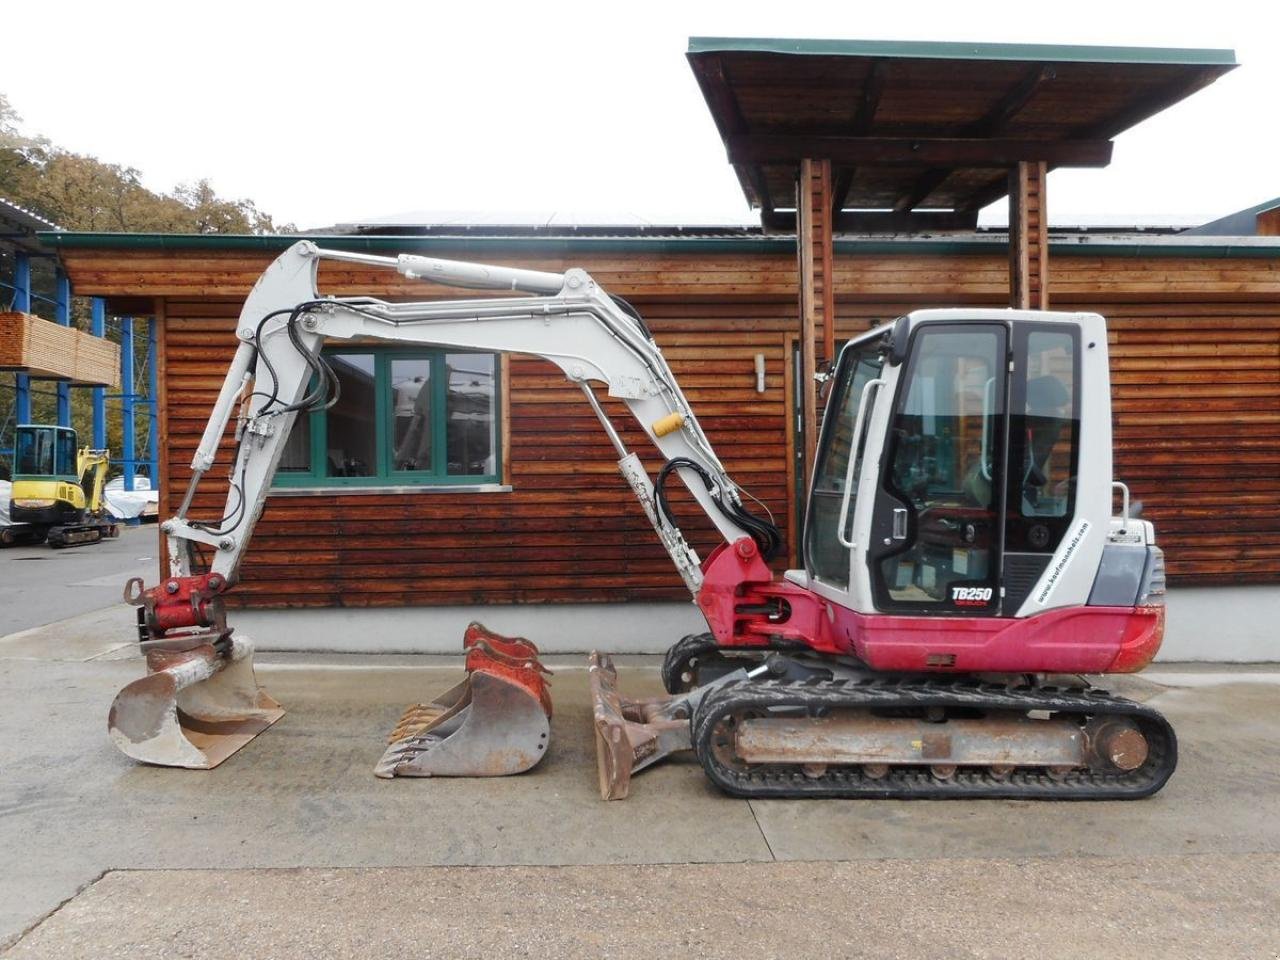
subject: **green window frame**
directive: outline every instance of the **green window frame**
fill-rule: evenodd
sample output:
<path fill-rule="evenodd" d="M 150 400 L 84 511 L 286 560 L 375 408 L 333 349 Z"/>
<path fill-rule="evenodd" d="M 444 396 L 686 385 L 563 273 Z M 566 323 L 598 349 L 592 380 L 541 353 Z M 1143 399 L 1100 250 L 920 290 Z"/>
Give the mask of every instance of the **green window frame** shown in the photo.
<path fill-rule="evenodd" d="M 329 476 L 328 411 L 320 410 L 299 416 L 292 430 L 309 430 L 310 469 L 306 471 L 279 469 L 272 484 L 274 489 L 313 488 L 432 486 L 468 486 L 500 483 L 503 474 L 501 368 L 499 355 L 477 351 L 413 349 L 335 345 L 324 349 L 324 355 L 371 356 L 374 362 L 374 400 L 372 413 L 374 430 L 374 456 L 371 473 L 365 476 Z M 467 353 L 492 357 L 492 472 L 481 474 L 449 474 L 448 469 L 448 375 L 446 356 Z M 392 398 L 392 363 L 399 360 L 427 360 L 430 364 L 431 469 L 395 470 L 395 413 Z"/>

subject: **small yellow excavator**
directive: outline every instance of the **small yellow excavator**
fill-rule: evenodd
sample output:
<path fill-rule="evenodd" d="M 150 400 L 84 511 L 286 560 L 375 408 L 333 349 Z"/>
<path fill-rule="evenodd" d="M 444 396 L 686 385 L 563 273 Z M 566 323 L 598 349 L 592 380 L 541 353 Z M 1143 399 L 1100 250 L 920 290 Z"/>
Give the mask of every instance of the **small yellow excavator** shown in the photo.
<path fill-rule="evenodd" d="M 46 540 L 55 548 L 84 545 L 119 536 L 119 528 L 106 509 L 104 490 L 109 464 L 109 451 L 78 447 L 76 432 L 73 428 L 49 425 L 20 425 L 16 428 L 13 481 L 9 511 L 12 525 L 0 532 L 6 543 L 21 540 L 38 543 Z"/>

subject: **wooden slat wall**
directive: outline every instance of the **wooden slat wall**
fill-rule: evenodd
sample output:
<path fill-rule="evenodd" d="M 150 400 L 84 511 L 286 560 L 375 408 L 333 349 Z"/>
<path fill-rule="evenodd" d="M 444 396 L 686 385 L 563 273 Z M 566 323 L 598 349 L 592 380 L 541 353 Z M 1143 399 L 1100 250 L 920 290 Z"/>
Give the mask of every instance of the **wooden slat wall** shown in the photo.
<path fill-rule="evenodd" d="M 688 595 L 617 470 L 616 455 L 580 393 L 555 367 L 537 358 L 513 357 L 510 364 L 510 470 L 514 493 L 335 494 L 326 498 L 271 496 L 236 592 L 242 604 L 295 606 L 685 599 Z M 784 332 L 795 322 L 791 305 L 679 306 L 638 302 L 729 471 L 746 489 L 766 503 L 785 529 L 787 518 L 784 365 Z M 168 479 L 160 512 L 168 516 L 188 482 L 188 465 L 234 347 L 235 302 L 173 299 L 165 303 L 164 353 L 167 372 Z M 720 539 L 688 495 L 672 497 L 688 538 L 704 556 Z M 604 402 L 625 440 L 656 470 L 658 456 L 619 402 Z M 220 517 L 227 490 L 216 467 L 202 486 L 193 511 L 196 516 Z M 766 391 L 756 392 L 755 354 L 766 357 Z"/>
<path fill-rule="evenodd" d="M 1115 473 L 1144 505 L 1144 517 L 1154 523 L 1173 578 L 1182 581 L 1234 583 L 1275 581 L 1280 574 L 1280 305 L 1247 308 L 1209 303 L 1185 303 L 1161 308 L 1132 305 L 1107 305 L 1113 386 Z"/>
<path fill-rule="evenodd" d="M 1051 287 L 1054 304 L 1077 302 L 1280 302 L 1280 258 L 1112 257 L 1082 252 L 1053 256 Z M 796 301 L 798 292 L 795 256 L 719 253 L 712 255 L 581 255 L 571 259 L 466 251 L 439 254 L 553 271 L 581 265 L 609 290 L 634 299 L 695 303 L 731 299 Z M 957 304 L 1008 304 L 1009 266 L 1005 247 L 996 244 L 991 254 L 853 254 L 836 251 L 833 283 L 841 301 L 892 302 L 911 308 L 923 302 Z M 272 258 L 269 254 L 87 250 L 65 250 L 60 256 L 80 295 L 243 299 Z M 354 294 L 377 290 L 387 297 L 423 297 L 424 286 L 418 282 L 390 279 L 385 272 L 327 263 L 322 266 L 320 288 L 325 293 Z"/>
<path fill-rule="evenodd" d="M 245 592 L 256 603 L 373 604 L 682 598 L 686 596 L 612 465 L 612 453 L 589 411 L 550 366 L 534 360 L 512 360 L 511 494 L 272 498 L 247 573 Z M 1280 572 L 1280 261 L 1272 258 L 1114 257 L 1083 254 L 1053 258 L 1052 291 L 1055 309 L 1096 309 L 1111 322 L 1117 470 L 1155 522 L 1176 582 L 1275 582 Z M 767 501 L 783 526 L 789 521 L 785 342 L 798 331 L 795 258 L 771 255 L 614 255 L 572 259 L 507 255 L 491 260 L 555 270 L 581 264 L 612 291 L 636 301 L 651 322 L 714 441 L 740 482 Z M 187 464 L 233 346 L 232 317 L 270 255 L 103 251 L 67 251 L 63 259 L 79 294 L 160 297 L 168 314 L 161 343 L 171 445 L 163 497 L 179 496 L 187 481 Z M 833 273 L 841 338 L 914 307 L 1008 303 L 1008 262 L 1002 249 L 989 255 L 837 255 Z M 326 270 L 321 286 L 329 292 L 374 292 L 386 296 L 422 296 L 424 287 L 371 272 Z M 769 379 L 766 395 L 754 394 L 754 353 L 766 353 Z M 703 552 L 715 539 L 690 508 L 688 529 Z M 200 511 L 216 517 L 222 498 L 205 495 Z"/>

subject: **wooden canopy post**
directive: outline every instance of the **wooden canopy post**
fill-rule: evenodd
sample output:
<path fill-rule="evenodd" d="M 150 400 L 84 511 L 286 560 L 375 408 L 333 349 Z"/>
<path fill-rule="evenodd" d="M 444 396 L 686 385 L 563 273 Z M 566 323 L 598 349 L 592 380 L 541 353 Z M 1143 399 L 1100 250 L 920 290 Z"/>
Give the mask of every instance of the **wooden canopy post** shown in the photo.
<path fill-rule="evenodd" d="M 818 430 L 816 375 L 818 367 L 829 362 L 835 355 L 835 322 L 833 268 L 832 210 L 833 190 L 832 167 L 829 160 L 804 159 L 800 162 L 796 204 L 797 249 L 799 265 L 800 336 L 804 432 L 804 478 L 806 483 L 813 470 Z"/>
<path fill-rule="evenodd" d="M 1010 305 L 1015 308 L 1048 310 L 1049 306 L 1048 287 L 1048 253 L 1046 191 L 1047 164 L 1043 161 L 1033 162 L 1020 162 L 1009 171 Z"/>

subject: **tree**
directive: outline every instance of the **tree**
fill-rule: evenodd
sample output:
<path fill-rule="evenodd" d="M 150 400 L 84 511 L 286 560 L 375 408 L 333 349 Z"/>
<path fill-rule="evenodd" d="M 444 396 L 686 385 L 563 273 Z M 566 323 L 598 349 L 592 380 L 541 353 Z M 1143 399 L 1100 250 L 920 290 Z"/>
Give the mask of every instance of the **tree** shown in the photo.
<path fill-rule="evenodd" d="M 268 233 L 293 231 L 293 224 L 278 226 L 250 200 L 220 198 L 208 179 L 179 185 L 167 195 L 154 192 L 142 185 L 140 171 L 58 148 L 45 138 L 26 136 L 21 129 L 21 119 L 4 95 L 0 93 L 0 195 L 67 229 L 91 231 L 190 233 Z"/>
<path fill-rule="evenodd" d="M 0 92 L 0 195 L 19 203 L 18 196 L 22 191 L 21 185 L 27 182 L 34 157 L 49 148 L 48 141 L 23 135 L 20 128 L 21 119 L 4 94 Z"/>
<path fill-rule="evenodd" d="M 278 226 L 250 200 L 220 198 L 207 178 L 178 186 L 169 193 L 158 193 L 145 188 L 138 170 L 59 148 L 46 138 L 24 134 L 21 119 L 6 97 L 0 92 L 0 196 L 68 229 L 91 231 L 182 233 L 266 233 L 295 231 L 293 224 Z M 10 446 L 14 395 L 10 376 L 0 376 L 0 450 Z M 32 421 L 50 423 L 56 421 L 56 402 L 48 385 L 36 383 L 32 392 Z M 92 435 L 87 390 L 73 392 L 73 422 L 85 444 Z M 32 262 L 34 286 L 48 290 L 52 285 L 53 262 L 39 257 Z M 118 405 L 108 405 L 108 443 L 113 451 L 120 451 L 121 413 Z M 83 329 L 88 324 L 87 306 L 81 299 L 73 302 L 72 324 Z M 146 426 L 145 407 L 137 408 L 138 450 L 145 450 Z M 146 342 L 141 334 L 135 342 L 135 369 L 144 370 Z M 119 341 L 119 330 L 108 328 L 107 338 Z M 47 305 L 35 304 L 35 311 L 48 315 Z M 0 458 L 0 477 L 8 468 Z"/>
<path fill-rule="evenodd" d="M 194 225 L 194 233 L 246 233 L 263 234 L 277 232 L 269 215 L 258 210 L 250 199 L 231 200 L 218 197 L 208 179 L 202 179 L 193 184 L 179 185 L 171 195 L 188 211 Z"/>

